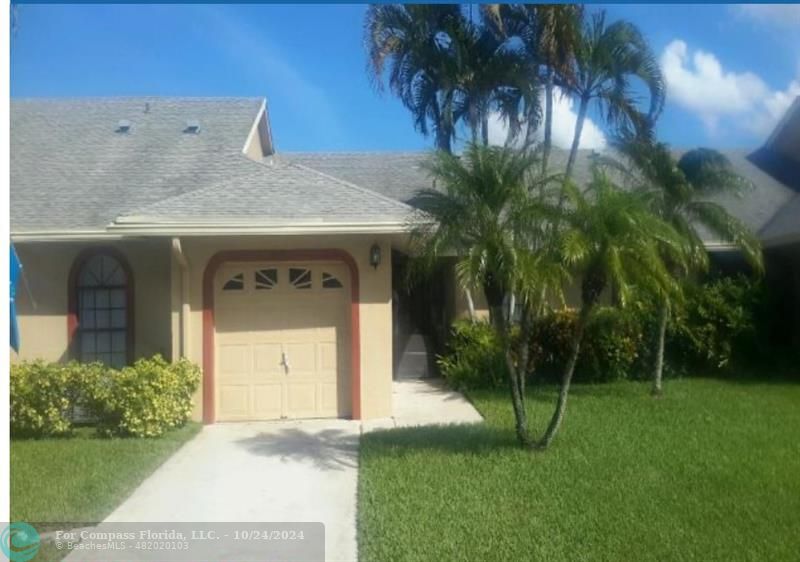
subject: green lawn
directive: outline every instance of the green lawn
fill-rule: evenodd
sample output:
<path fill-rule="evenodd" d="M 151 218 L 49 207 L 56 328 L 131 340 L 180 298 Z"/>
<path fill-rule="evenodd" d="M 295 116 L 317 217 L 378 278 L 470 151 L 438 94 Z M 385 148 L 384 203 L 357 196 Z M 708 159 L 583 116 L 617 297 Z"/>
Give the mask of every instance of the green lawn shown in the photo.
<path fill-rule="evenodd" d="M 103 519 L 133 491 L 137 485 L 184 443 L 198 432 L 201 426 L 195 423 L 191 423 L 160 438 L 150 439 L 126 438 L 99 438 L 91 428 L 77 429 L 73 437 L 35 440 L 12 440 L 10 448 L 11 492 L 11 520 L 35 523 L 84 522 L 97 522 Z"/>
<path fill-rule="evenodd" d="M 574 387 L 564 425 L 551 450 L 543 453 L 524 452 L 516 446 L 510 403 L 504 392 L 477 392 L 470 396 L 487 421 L 485 425 L 390 430 L 363 436 L 360 464 L 358 535 L 362 562 L 393 560 L 796 560 L 800 549 L 800 384 L 728 382 L 705 379 L 667 381 L 665 399 L 650 399 L 647 384 L 627 383 Z M 553 390 L 529 405 L 539 429 L 552 410 Z"/>

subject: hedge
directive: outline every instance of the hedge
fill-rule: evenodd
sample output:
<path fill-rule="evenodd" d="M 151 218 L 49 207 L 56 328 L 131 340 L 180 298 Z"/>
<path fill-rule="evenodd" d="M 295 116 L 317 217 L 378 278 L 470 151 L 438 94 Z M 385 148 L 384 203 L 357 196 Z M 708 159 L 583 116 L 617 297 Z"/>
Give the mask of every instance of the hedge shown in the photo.
<path fill-rule="evenodd" d="M 158 437 L 168 430 L 182 425 L 188 420 L 192 409 L 192 397 L 200 383 L 200 369 L 186 359 L 170 364 L 158 355 L 148 359 L 140 359 L 131 366 L 116 371 L 99 363 L 84 363 L 72 362 L 65 364 L 36 361 L 12 365 L 10 381 L 11 407 L 11 432 L 14 437 L 41 437 L 70 434 L 77 409 L 94 422 L 99 433 L 106 435 L 145 437 Z"/>
<path fill-rule="evenodd" d="M 668 326 L 666 345 L 666 374 L 683 373 L 725 373 L 765 355 L 764 345 L 758 338 L 758 320 L 765 302 L 764 283 L 740 276 L 715 279 L 686 287 L 684 304 L 673 312 Z M 624 309 L 613 307 L 599 307 L 593 314 L 586 329 L 574 378 L 575 382 L 603 382 L 624 379 L 648 378 L 651 374 L 656 346 L 656 310 L 653 302 L 638 302 Z M 446 353 L 438 359 L 439 371 L 457 388 L 497 387 L 506 384 L 505 365 L 502 349 L 488 322 L 462 321 L 455 322 Z M 535 321 L 529 343 L 530 361 L 528 370 L 531 378 L 546 382 L 558 382 L 568 355 L 577 317 L 577 310 L 565 309 L 551 312 Z"/>

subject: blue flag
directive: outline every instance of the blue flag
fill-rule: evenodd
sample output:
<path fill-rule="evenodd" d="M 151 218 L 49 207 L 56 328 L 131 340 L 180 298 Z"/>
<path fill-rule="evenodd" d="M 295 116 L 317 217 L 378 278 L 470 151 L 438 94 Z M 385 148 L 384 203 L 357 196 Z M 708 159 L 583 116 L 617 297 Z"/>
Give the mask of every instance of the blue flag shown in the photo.
<path fill-rule="evenodd" d="M 22 271 L 22 267 L 12 243 L 10 247 L 10 345 L 15 351 L 19 351 L 20 340 L 17 322 L 15 301 L 17 284 Z"/>

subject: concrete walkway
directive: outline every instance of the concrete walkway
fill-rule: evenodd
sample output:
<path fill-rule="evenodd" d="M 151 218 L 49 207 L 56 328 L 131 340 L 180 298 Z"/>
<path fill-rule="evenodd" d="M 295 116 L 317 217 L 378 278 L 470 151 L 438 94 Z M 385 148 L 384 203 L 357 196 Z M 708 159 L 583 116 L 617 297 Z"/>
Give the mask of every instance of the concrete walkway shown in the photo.
<path fill-rule="evenodd" d="M 446 423 L 475 423 L 483 420 L 471 404 L 460 394 L 447 390 L 441 383 L 418 380 L 394 382 L 393 395 L 394 417 L 361 422 L 344 420 L 315 420 L 217 424 L 204 427 L 201 433 L 183 447 L 149 477 L 106 521 L 149 522 L 321 522 L 325 525 L 327 561 L 349 561 L 357 560 L 356 527 L 356 500 L 359 432 L 375 429 Z"/>
<path fill-rule="evenodd" d="M 407 427 L 429 425 L 461 423 L 475 423 L 482 422 L 483 418 L 469 401 L 460 393 L 448 389 L 440 379 L 411 379 L 393 381 L 393 416 L 389 418 L 362 421 L 362 432 L 397 427 Z"/>

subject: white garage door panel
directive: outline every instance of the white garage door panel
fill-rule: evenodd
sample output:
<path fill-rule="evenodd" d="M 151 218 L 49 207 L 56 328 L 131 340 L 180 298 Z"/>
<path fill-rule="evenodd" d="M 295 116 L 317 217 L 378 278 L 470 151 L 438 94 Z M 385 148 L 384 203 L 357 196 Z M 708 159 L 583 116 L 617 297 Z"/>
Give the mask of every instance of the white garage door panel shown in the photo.
<path fill-rule="evenodd" d="M 329 415 L 334 415 L 337 410 L 337 405 L 338 399 L 337 392 L 338 392 L 336 383 L 322 383 L 319 388 L 321 394 L 320 398 L 321 402 L 321 410 L 328 412 L 333 412 Z"/>
<path fill-rule="evenodd" d="M 253 397 L 254 401 L 253 408 L 253 417 L 256 419 L 276 419 L 280 418 L 282 414 L 283 392 L 283 385 L 279 383 L 271 384 L 257 384 L 253 386 Z"/>
<path fill-rule="evenodd" d="M 217 416 L 220 421 L 231 420 L 346 416 L 350 414 L 349 385 L 349 280 L 346 268 L 338 264 L 294 264 L 284 265 L 262 264 L 227 264 L 218 274 L 215 286 L 215 307 L 217 382 Z M 331 277 L 339 283 L 331 283 Z"/>
<path fill-rule="evenodd" d="M 250 369 L 250 347 L 244 344 L 236 343 L 227 343 L 222 342 L 218 345 L 219 355 L 219 376 L 224 379 L 240 376 L 247 376 Z"/>
<path fill-rule="evenodd" d="M 220 390 L 219 405 L 221 410 L 226 412 L 226 416 L 230 419 L 245 419 L 249 412 L 249 392 L 248 385 L 242 385 L 224 384 Z"/>

